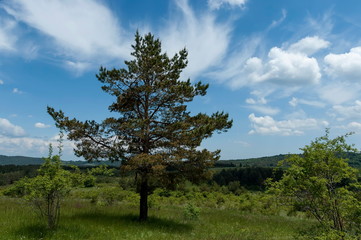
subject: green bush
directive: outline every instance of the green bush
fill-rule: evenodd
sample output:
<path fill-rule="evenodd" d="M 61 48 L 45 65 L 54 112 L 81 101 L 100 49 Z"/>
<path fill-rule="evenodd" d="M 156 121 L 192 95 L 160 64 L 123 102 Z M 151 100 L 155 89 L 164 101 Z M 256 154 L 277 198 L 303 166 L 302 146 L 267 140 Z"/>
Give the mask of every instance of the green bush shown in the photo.
<path fill-rule="evenodd" d="M 188 205 L 185 205 L 183 213 L 184 213 L 184 215 L 185 219 L 190 220 L 195 220 L 199 219 L 200 212 L 200 208 L 199 208 L 194 205 L 190 203 L 186 204 Z"/>

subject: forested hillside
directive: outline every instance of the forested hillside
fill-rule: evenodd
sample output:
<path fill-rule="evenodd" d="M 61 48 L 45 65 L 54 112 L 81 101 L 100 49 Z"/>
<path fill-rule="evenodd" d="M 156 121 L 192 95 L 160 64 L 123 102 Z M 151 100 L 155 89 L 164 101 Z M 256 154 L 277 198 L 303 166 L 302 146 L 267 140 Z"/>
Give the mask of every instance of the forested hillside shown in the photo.
<path fill-rule="evenodd" d="M 216 167 L 270 167 L 276 167 L 278 162 L 288 157 L 293 154 L 281 154 L 279 155 L 269 156 L 257 158 L 242 159 L 232 160 L 228 160 L 218 161 L 218 163 L 216 163 Z M 349 164 L 353 167 L 361 169 L 361 153 L 355 153 L 349 152 L 351 153 L 346 153 L 341 157 L 349 159 Z"/>
<path fill-rule="evenodd" d="M 10 156 L 0 155 L 0 165 L 39 165 L 43 163 L 43 159 L 42 158 L 38 158 L 21 156 Z"/>
<path fill-rule="evenodd" d="M 218 168 L 241 167 L 276 167 L 278 162 L 285 159 L 291 154 L 278 154 L 280 155 L 269 156 L 257 158 L 240 159 L 232 160 L 221 160 L 215 163 L 215 167 Z M 0 155 L 0 165 L 39 165 L 43 163 L 43 158 L 38 158 L 22 156 L 8 156 Z M 114 166 L 119 166 L 119 162 L 110 163 L 109 161 L 105 162 L 97 162 L 89 163 L 85 161 L 64 161 L 64 164 L 70 164 L 78 166 L 95 166 L 100 164 L 104 164 Z M 349 163 L 352 167 L 361 168 L 361 153 L 347 153 L 344 157 L 349 158 Z"/>
<path fill-rule="evenodd" d="M 0 155 L 0 166 L 3 165 L 40 165 L 44 162 L 43 158 L 39 158 L 22 156 L 10 156 Z M 119 166 L 120 162 L 116 162 L 112 163 L 108 161 L 100 162 L 89 163 L 85 161 L 64 161 L 62 162 L 66 165 L 87 166 L 94 166 L 98 165 L 103 164 L 114 166 Z"/>

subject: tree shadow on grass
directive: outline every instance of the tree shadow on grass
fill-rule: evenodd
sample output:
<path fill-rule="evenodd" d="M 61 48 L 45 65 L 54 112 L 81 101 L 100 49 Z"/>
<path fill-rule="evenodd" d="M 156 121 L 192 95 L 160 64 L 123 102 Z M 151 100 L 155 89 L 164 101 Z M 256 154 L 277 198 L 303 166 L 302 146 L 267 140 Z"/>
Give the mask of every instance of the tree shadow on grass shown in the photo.
<path fill-rule="evenodd" d="M 35 223 L 33 224 L 25 225 L 19 228 L 14 232 L 15 236 L 18 236 L 20 240 L 21 239 L 24 237 L 28 238 L 29 239 L 42 239 L 51 237 L 54 233 L 54 230 L 50 230 L 44 225 L 39 223 Z"/>
<path fill-rule="evenodd" d="M 82 231 L 78 226 L 74 225 L 65 224 L 61 224 L 55 229 L 48 229 L 46 225 L 41 223 L 32 223 L 27 225 L 24 225 L 14 231 L 14 236 L 16 236 L 16 239 L 32 239 L 36 240 L 41 239 L 52 239 L 52 237 L 56 235 L 59 236 L 63 235 L 66 237 L 63 239 L 87 239 L 90 237 L 90 233 L 87 231 Z"/>
<path fill-rule="evenodd" d="M 96 224 L 107 225 L 113 225 L 117 226 L 122 225 L 130 227 L 138 227 L 143 229 L 146 228 L 150 230 L 161 230 L 159 231 L 174 233 L 174 232 L 181 233 L 190 232 L 193 228 L 191 224 L 177 222 L 173 220 L 164 218 L 153 217 L 149 217 L 147 221 L 143 222 L 138 222 L 138 216 L 134 214 L 125 214 L 125 215 L 105 213 L 94 212 L 92 213 L 85 213 L 71 217 L 74 219 L 79 219 L 92 222 Z"/>

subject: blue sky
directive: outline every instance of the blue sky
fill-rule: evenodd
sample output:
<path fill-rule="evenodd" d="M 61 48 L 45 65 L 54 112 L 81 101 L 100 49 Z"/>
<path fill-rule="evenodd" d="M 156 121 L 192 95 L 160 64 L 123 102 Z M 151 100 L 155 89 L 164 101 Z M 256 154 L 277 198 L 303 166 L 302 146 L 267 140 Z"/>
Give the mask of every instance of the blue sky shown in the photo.
<path fill-rule="evenodd" d="M 234 121 L 234 127 L 228 132 L 205 140 L 202 146 L 211 150 L 222 149 L 221 159 L 235 159 L 298 152 L 298 149 L 324 133 L 325 128 L 330 128 L 333 136 L 352 131 L 356 132 L 349 140 L 360 148 L 361 131 L 361 2 L 357 0 L 277 1 L 259 0 L 70 0 L 2 0 L 0 4 L 0 155 L 46 156 L 48 144 L 56 142 L 58 130 L 46 112 L 46 105 L 62 110 L 69 116 L 83 120 L 90 119 L 101 120 L 108 116 L 107 106 L 112 102 L 112 98 L 100 90 L 100 84 L 94 76 L 101 65 L 108 67 L 124 67 L 124 60 L 130 59 L 131 46 L 137 29 L 143 34 L 151 32 L 161 39 L 164 51 L 171 55 L 185 47 L 189 50 L 189 64 L 181 78 L 209 83 L 210 87 L 207 95 L 190 103 L 190 110 L 195 113 L 202 112 L 211 113 L 221 109 L 227 112 Z M 74 159 L 71 142 L 65 142 L 64 160 Z"/>

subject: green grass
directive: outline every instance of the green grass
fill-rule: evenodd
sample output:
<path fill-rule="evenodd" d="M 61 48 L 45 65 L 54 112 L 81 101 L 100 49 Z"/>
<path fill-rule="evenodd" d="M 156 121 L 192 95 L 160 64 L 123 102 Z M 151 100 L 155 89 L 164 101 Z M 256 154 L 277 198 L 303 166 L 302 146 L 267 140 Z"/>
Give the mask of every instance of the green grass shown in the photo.
<path fill-rule="evenodd" d="M 59 226 L 56 231 L 49 231 L 33 212 L 33 209 L 21 200 L 2 197 L 0 201 L 0 239 L 8 240 L 31 239 L 59 239 L 63 240 L 70 239 L 108 239 L 206 239 L 250 239 L 254 240 L 261 239 L 292 239 L 299 231 L 312 225 L 312 221 L 286 216 L 271 216 L 247 213 L 234 210 L 202 208 L 199 219 L 195 220 L 186 220 L 183 215 L 184 208 L 180 206 L 163 206 L 159 209 L 150 209 L 150 220 L 142 224 L 137 221 L 138 208 L 131 205 L 117 204 L 110 206 L 95 206 L 84 200 L 71 200 L 65 203 L 62 210 Z"/>

